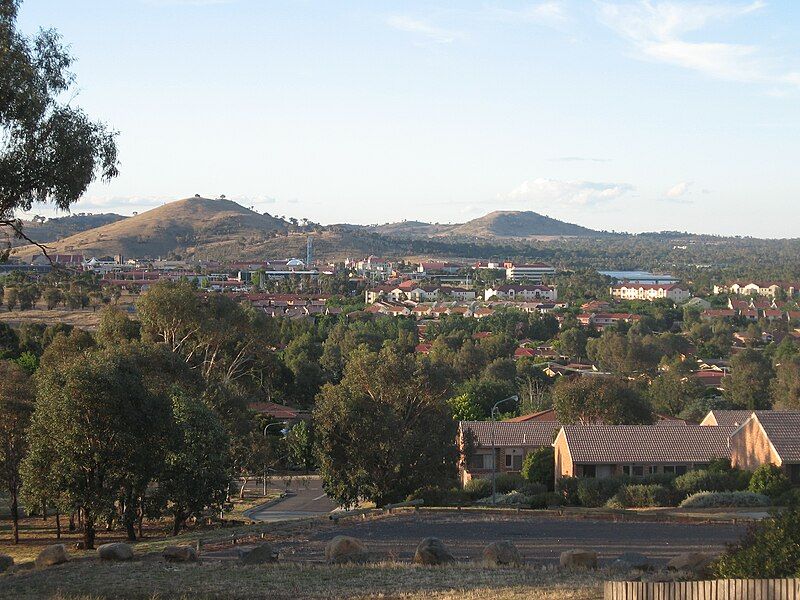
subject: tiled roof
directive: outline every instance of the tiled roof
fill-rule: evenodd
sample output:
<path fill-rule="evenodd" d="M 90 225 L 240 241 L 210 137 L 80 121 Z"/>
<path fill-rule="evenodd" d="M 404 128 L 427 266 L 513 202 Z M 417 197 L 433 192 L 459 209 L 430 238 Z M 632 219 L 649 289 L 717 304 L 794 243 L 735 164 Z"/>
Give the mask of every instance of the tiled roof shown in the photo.
<path fill-rule="evenodd" d="M 719 458 L 730 456 L 728 441 L 729 435 L 734 431 L 735 427 L 701 427 L 697 426 L 671 427 L 644 425 L 621 425 L 617 426 L 595 425 L 568 425 L 563 429 L 573 463 L 615 464 L 627 462 L 636 463 L 704 463 Z"/>
<path fill-rule="evenodd" d="M 557 418 L 554 409 L 551 408 L 537 412 L 523 415 L 505 420 L 507 422 L 542 422 L 557 423 Z"/>
<path fill-rule="evenodd" d="M 761 424 L 769 439 L 783 462 L 800 462 L 800 412 L 792 411 L 756 411 L 756 417 Z"/>
<path fill-rule="evenodd" d="M 739 426 L 749 419 L 753 412 L 749 410 L 712 410 L 710 413 L 716 421 L 716 425 L 721 426 Z"/>
<path fill-rule="evenodd" d="M 472 431 L 474 446 L 479 447 L 492 447 L 492 432 L 494 428 L 495 445 L 499 447 L 508 446 L 528 446 L 539 447 L 551 445 L 557 432 L 561 427 L 560 423 L 553 421 L 530 421 L 526 422 L 490 421 L 461 421 L 459 425 L 461 432 Z"/>

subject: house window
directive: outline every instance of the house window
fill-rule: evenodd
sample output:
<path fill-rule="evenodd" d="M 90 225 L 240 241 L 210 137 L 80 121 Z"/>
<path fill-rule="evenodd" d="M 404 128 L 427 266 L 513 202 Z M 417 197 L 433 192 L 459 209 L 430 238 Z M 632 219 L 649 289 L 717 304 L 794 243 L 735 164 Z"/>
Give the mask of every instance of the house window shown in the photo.
<path fill-rule="evenodd" d="M 643 466 L 633 466 L 632 469 L 632 473 L 634 477 L 642 477 L 644 473 L 643 470 Z"/>
<path fill-rule="evenodd" d="M 683 465 L 679 465 L 675 466 L 675 474 L 679 476 L 685 474 L 687 471 L 687 466 Z"/>
<path fill-rule="evenodd" d="M 647 473 L 651 475 L 654 474 L 656 474 L 658 471 L 658 467 L 655 465 L 651 465 L 647 467 Z"/>
<path fill-rule="evenodd" d="M 625 476 L 630 476 L 631 474 L 631 469 L 630 465 L 623 465 L 622 468 L 622 474 Z"/>
<path fill-rule="evenodd" d="M 522 467 L 523 457 L 521 450 L 513 449 L 514 450 L 507 451 L 505 455 L 505 465 L 507 470 L 515 471 L 519 471 Z"/>
<path fill-rule="evenodd" d="M 588 478 L 596 478 L 596 465 L 583 465 L 583 477 Z"/>
<path fill-rule="evenodd" d="M 492 467 L 492 458 L 491 454 L 474 454 L 470 459 L 468 463 L 468 470 L 490 470 Z"/>
<path fill-rule="evenodd" d="M 665 465 L 663 468 L 663 473 L 666 474 L 675 474 L 675 466 L 673 465 Z"/>

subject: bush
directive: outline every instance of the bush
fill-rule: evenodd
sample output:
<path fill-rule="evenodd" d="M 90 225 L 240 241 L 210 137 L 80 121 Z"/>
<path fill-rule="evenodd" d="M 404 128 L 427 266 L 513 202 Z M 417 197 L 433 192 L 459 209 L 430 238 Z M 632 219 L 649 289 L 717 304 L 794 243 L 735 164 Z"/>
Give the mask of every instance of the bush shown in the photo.
<path fill-rule="evenodd" d="M 505 494 L 497 494 L 493 504 L 491 495 L 475 502 L 479 505 L 516 506 L 529 505 L 531 501 L 531 497 L 525 495 L 517 491 L 512 491 Z"/>
<path fill-rule="evenodd" d="M 774 504 L 780 506 L 787 506 L 800 505 L 800 488 L 792 488 L 782 494 L 774 500 Z"/>
<path fill-rule="evenodd" d="M 533 496 L 541 494 L 548 492 L 548 488 L 544 484 L 538 483 L 527 483 L 521 487 L 518 491 L 528 496 Z"/>
<path fill-rule="evenodd" d="M 669 490 L 662 485 L 656 484 L 630 484 L 622 486 L 612 498 L 608 501 L 607 506 L 614 508 L 640 508 L 666 506 L 670 504 L 671 495 Z"/>
<path fill-rule="evenodd" d="M 771 505 L 771 501 L 769 497 L 765 495 L 748 491 L 737 491 L 733 492 L 699 492 L 692 495 L 682 501 L 679 506 L 685 508 L 709 508 L 732 507 L 766 507 Z"/>
<path fill-rule="evenodd" d="M 496 492 L 499 494 L 506 494 L 515 491 L 521 491 L 528 483 L 521 475 L 514 473 L 502 473 L 496 475 Z M 489 479 L 490 485 L 491 487 L 491 479 Z"/>
<path fill-rule="evenodd" d="M 749 485 L 749 491 L 764 494 L 772 498 L 776 498 L 787 492 L 791 486 L 789 479 L 779 467 L 768 463 L 760 466 L 753 472 Z"/>
<path fill-rule="evenodd" d="M 554 448 L 550 447 L 544 447 L 528 454 L 523 462 L 521 474 L 527 481 L 545 485 L 547 490 L 554 490 L 555 469 Z"/>
<path fill-rule="evenodd" d="M 722 472 L 716 471 L 701 470 L 691 471 L 674 479 L 675 489 L 689 495 L 704 491 L 709 492 L 735 491 L 746 490 L 751 476 L 748 472 L 736 469 Z"/>
<path fill-rule="evenodd" d="M 745 536 L 739 543 L 729 546 L 727 550 L 713 565 L 714 574 L 720 578 L 774 578 L 795 577 L 800 571 L 800 507 L 794 506 L 768 519 L 763 520 L 751 526 Z"/>
<path fill-rule="evenodd" d="M 490 479 L 479 478 L 477 479 L 473 479 L 467 482 L 464 486 L 464 492 L 471 500 L 475 500 L 486 497 L 491 494 L 491 490 L 492 488 Z"/>
<path fill-rule="evenodd" d="M 561 496 L 564 504 L 574 506 L 578 505 L 580 502 L 578 496 L 578 487 L 580 480 L 574 477 L 563 477 L 556 482 L 555 489 L 556 493 Z"/>
<path fill-rule="evenodd" d="M 530 507 L 534 509 L 545 509 L 554 506 L 562 506 L 564 503 L 564 496 L 555 492 L 546 492 L 530 496 Z"/>
<path fill-rule="evenodd" d="M 628 480 L 627 478 L 608 477 L 610 478 L 585 479 L 581 479 L 578 485 L 577 495 L 581 505 L 587 507 L 600 507 L 606 504 Z"/>
<path fill-rule="evenodd" d="M 435 486 L 428 486 L 419 489 L 413 492 L 406 497 L 406 501 L 412 501 L 422 499 L 425 506 L 440 506 L 444 504 L 446 499 L 447 491 Z"/>

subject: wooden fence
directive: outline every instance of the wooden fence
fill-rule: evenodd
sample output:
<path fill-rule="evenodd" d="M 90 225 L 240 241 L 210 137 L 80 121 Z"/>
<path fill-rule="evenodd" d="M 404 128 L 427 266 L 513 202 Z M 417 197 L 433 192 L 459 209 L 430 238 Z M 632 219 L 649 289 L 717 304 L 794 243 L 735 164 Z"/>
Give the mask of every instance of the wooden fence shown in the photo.
<path fill-rule="evenodd" d="M 635 582 L 613 581 L 606 582 L 604 586 L 604 600 L 800 600 L 800 579 L 731 579 L 723 580 L 676 582 Z"/>

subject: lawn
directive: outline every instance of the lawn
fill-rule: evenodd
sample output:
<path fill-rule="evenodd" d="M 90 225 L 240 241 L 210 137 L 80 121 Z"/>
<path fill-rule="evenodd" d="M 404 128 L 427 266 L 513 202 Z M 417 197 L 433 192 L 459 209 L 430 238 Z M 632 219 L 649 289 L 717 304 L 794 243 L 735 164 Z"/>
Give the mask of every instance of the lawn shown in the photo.
<path fill-rule="evenodd" d="M 388 563 L 360 566 L 340 566 L 285 564 L 254 566 L 240 566 L 231 562 L 185 565 L 168 565 L 153 557 L 122 564 L 103 564 L 93 560 L 82 560 L 48 569 L 0 577 L 0 597 L 20 600 L 50 598 L 64 600 L 115 598 L 127 598 L 144 600 L 180 598 L 193 599 L 246 599 L 349 598 L 460 599 L 474 600 L 488 598 L 504 600 L 593 600 L 601 598 L 601 573 L 563 573 L 530 567 L 510 569 L 492 569 L 466 564 L 444 567 L 418 567 L 406 564 Z"/>

